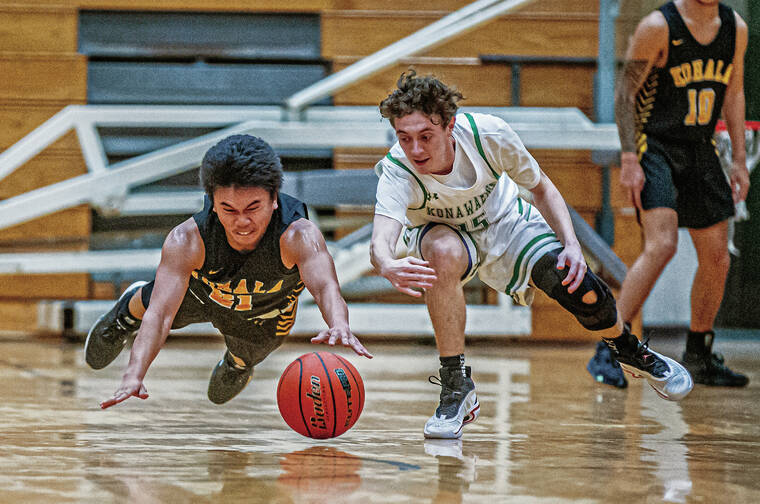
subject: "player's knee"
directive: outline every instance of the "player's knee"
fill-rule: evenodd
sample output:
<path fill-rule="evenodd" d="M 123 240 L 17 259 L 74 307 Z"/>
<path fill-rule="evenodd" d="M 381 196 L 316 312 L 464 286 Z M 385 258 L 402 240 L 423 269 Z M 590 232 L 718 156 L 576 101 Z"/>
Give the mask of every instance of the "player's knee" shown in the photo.
<path fill-rule="evenodd" d="M 595 331 L 607 329 L 614 326 L 617 322 L 618 316 L 615 299 L 608 287 L 597 278 L 593 285 L 593 290 L 590 290 L 583 295 L 582 300 L 586 309 L 580 309 L 574 314 L 580 323 L 588 330 Z M 593 294 L 595 301 L 591 304 L 584 301 L 589 294 Z"/>
<path fill-rule="evenodd" d="M 587 292 L 586 292 L 581 299 L 583 303 L 590 305 L 592 305 L 596 303 L 598 299 L 598 297 L 595 291 L 591 290 Z"/>
<path fill-rule="evenodd" d="M 452 233 L 452 237 L 445 236 L 425 244 L 422 251 L 424 259 L 430 262 L 432 266 L 439 274 L 449 272 L 453 275 L 461 275 L 461 271 L 467 266 L 467 253 L 460 239 Z"/>
<path fill-rule="evenodd" d="M 645 248 L 645 252 L 656 258 L 662 262 L 669 262 L 673 257 L 676 254 L 678 242 L 678 238 L 677 234 L 673 235 L 669 234 L 663 234 L 646 240 Z"/>

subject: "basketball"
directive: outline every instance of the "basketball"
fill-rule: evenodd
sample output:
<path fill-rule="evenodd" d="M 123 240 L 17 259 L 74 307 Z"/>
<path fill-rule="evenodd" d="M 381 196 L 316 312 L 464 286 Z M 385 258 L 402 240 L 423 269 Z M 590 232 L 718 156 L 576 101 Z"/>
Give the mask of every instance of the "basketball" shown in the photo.
<path fill-rule="evenodd" d="M 321 351 L 304 354 L 293 361 L 281 375 L 277 389 L 277 403 L 282 417 L 293 430 L 304 436 L 316 439 L 326 439 L 339 436 L 344 433 L 356 423 L 362 411 L 364 403 L 364 387 L 362 379 L 355 367 L 344 358 L 330 352 Z"/>

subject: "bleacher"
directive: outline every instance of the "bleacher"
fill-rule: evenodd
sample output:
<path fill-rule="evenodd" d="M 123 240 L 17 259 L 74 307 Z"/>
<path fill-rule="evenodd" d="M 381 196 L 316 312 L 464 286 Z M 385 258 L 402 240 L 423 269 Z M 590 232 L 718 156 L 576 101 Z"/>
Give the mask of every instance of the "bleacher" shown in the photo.
<path fill-rule="evenodd" d="M 421 73 L 431 72 L 464 90 L 466 107 L 482 107 L 505 114 L 573 208 L 592 227 L 603 206 L 602 169 L 592 158 L 595 137 L 614 142 L 614 129 L 598 128 L 582 115 L 593 116 L 593 66 L 587 62 L 598 54 L 598 1 L 535 1 L 395 64 L 310 106 L 303 128 L 331 107 L 346 111 L 351 122 L 319 123 L 326 133 L 305 147 L 308 135 L 284 136 L 279 108 L 286 97 L 469 4 L 465 1 L 443 0 L 422 3 L 415 12 L 400 1 L 339 0 L 276 2 L 163 1 L 52 0 L 45 4 L 0 1 L 0 22 L 17 27 L 12 36 L 0 32 L 0 119 L 9 126 L 0 135 L 0 149 L 8 149 L 68 105 L 87 105 L 89 117 L 99 110 L 105 112 L 95 128 L 88 128 L 83 119 L 71 130 L 0 181 L 0 205 L 21 194 L 66 180 L 71 181 L 88 173 L 84 155 L 102 150 L 103 165 L 113 168 L 203 135 L 212 136 L 244 120 L 265 119 L 272 123 L 264 137 L 279 150 L 287 171 L 286 189 L 308 200 L 338 259 L 342 241 L 371 220 L 370 198 L 327 202 L 303 190 L 305 176 L 326 177 L 333 170 L 362 170 L 353 176 L 367 184 L 366 172 L 386 150 L 392 137 L 376 112 L 376 104 L 388 93 L 400 73 L 412 65 Z M 106 271 L 81 266 L 91 260 L 87 253 L 119 249 L 148 252 L 158 246 L 166 231 L 192 213 L 190 202 L 198 194 L 196 172 L 184 169 L 161 179 L 129 186 L 126 203 L 159 197 L 174 202 L 179 194 L 191 198 L 168 204 L 166 213 L 139 214 L 139 206 L 94 200 L 0 230 L 0 253 L 17 254 L 0 260 L 2 330 L 59 329 L 74 308 L 81 314 L 98 312 L 102 307 L 84 301 L 112 299 L 132 275 L 150 273 L 150 261 L 138 269 L 121 267 Z M 468 298 L 478 303 L 469 319 L 500 317 L 514 321 L 494 335 L 558 339 L 590 339 L 590 335 L 556 305 L 539 296 L 530 316 L 476 281 L 468 287 Z M 366 318 L 366 327 L 382 327 L 374 317 L 384 309 L 407 310 L 411 321 L 423 309 L 384 286 L 367 271 L 358 271 L 345 287 L 352 304 L 352 321 Z M 636 256 L 641 245 L 634 217 L 613 185 L 610 199 L 615 223 L 614 250 L 626 263 Z M 81 262 L 69 272 L 25 269 L 34 263 L 28 253 L 66 253 Z M 149 121 L 150 110 L 164 110 L 169 115 L 181 111 L 225 111 L 230 121 L 163 121 L 160 111 Z M 514 103 L 514 66 L 486 61 L 484 54 L 540 57 L 519 67 L 519 103 Z M 130 106 L 147 114 L 144 122 L 108 120 L 107 105 Z M 303 309 L 296 330 L 311 331 L 320 320 Z M 486 324 L 469 332 L 489 336 L 495 326 Z M 431 332 L 420 317 L 420 332 Z M 556 121 L 573 116 L 573 124 Z M 90 134 L 91 145 L 79 145 Z M 250 132 L 263 131 L 258 123 Z M 342 138 L 343 127 L 351 139 Z"/>

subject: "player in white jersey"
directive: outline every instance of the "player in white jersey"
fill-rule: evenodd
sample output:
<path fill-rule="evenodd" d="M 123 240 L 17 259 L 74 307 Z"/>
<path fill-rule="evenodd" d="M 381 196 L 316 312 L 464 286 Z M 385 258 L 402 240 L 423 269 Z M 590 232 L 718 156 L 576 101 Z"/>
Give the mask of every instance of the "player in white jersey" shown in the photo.
<path fill-rule="evenodd" d="M 388 279 L 398 291 L 417 297 L 424 295 L 433 324 L 440 361 L 440 404 L 423 429 L 427 438 L 455 438 L 461 436 L 463 425 L 477 419 L 479 407 L 470 368 L 464 361 L 466 307 L 462 285 L 475 275 L 494 289 L 512 295 L 517 301 L 528 305 L 533 297 L 525 293 L 534 285 L 559 302 L 588 329 L 597 331 L 614 352 L 624 369 L 647 380 L 662 397 L 679 401 L 692 389 L 692 379 L 686 370 L 676 362 L 651 350 L 635 336 L 617 315 L 614 297 L 604 282 L 588 270 L 563 198 L 511 128 L 498 117 L 480 114 L 456 114 L 462 94 L 433 77 L 421 77 L 411 72 L 400 77 L 397 89 L 381 102 L 380 111 L 396 130 L 398 141 L 375 167 L 379 177 L 370 259 L 380 275 Z M 531 193 L 532 203 L 520 196 L 518 184 Z M 397 247 L 402 237 L 406 250 Z"/>

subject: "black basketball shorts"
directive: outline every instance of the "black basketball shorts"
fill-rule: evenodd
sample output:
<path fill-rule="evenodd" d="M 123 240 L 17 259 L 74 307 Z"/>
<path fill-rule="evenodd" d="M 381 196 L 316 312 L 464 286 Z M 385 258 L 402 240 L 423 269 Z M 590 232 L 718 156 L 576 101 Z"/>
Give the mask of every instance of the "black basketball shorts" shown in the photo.
<path fill-rule="evenodd" d="M 646 180 L 641 195 L 642 206 L 644 210 L 663 207 L 671 208 L 677 212 L 679 227 L 694 228 L 705 228 L 726 220 L 734 215 L 734 206 L 731 189 L 725 176 L 713 143 L 705 142 L 675 143 L 647 137 L 646 149 L 640 161 Z"/>
<path fill-rule="evenodd" d="M 193 292 L 191 282 L 171 326 L 172 329 L 178 329 L 194 323 L 211 323 L 224 337 L 226 345 L 230 352 L 245 361 L 247 366 L 256 365 L 281 345 L 294 325 L 297 308 L 297 301 L 280 313 L 264 318 L 253 316 L 249 319 L 218 306 L 202 292 Z M 154 280 L 142 287 L 141 297 L 144 307 L 148 307 L 154 284 Z"/>

